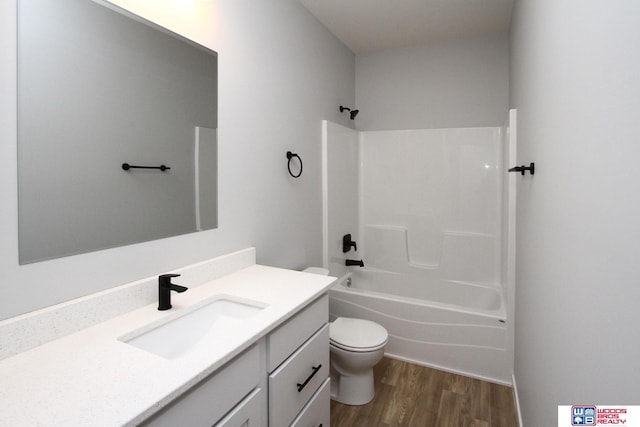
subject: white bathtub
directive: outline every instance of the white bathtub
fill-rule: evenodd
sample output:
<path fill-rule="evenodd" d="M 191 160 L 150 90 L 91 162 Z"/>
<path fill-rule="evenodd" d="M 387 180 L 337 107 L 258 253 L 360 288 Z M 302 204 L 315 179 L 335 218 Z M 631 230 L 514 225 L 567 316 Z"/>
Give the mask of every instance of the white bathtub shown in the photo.
<path fill-rule="evenodd" d="M 371 320 L 382 324 L 389 331 L 389 342 L 385 350 L 386 356 L 502 384 L 511 385 L 511 366 L 507 349 L 507 331 L 504 298 L 498 288 L 451 281 L 441 281 L 416 285 L 418 278 L 390 273 L 359 269 L 342 277 L 330 291 L 330 314 L 332 321 L 336 317 L 353 317 Z"/>

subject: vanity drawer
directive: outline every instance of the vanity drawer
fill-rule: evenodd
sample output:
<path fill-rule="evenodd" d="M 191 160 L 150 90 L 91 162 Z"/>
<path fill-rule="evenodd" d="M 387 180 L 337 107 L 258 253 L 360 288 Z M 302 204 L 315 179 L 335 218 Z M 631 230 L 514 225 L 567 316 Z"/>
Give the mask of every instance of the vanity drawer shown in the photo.
<path fill-rule="evenodd" d="M 295 352 L 269 376 L 269 417 L 271 426 L 287 426 L 307 403 L 316 391 L 329 375 L 329 326 L 326 325 L 312 337 Z"/>
<path fill-rule="evenodd" d="M 329 427 L 330 423 L 330 380 L 328 377 L 321 387 L 315 394 L 307 405 L 296 418 L 291 425 L 291 427 Z"/>
<path fill-rule="evenodd" d="M 272 372 L 275 369 L 306 340 L 328 322 L 328 295 L 325 294 L 270 334 L 267 341 L 268 353 L 268 372 Z"/>
<path fill-rule="evenodd" d="M 175 426 L 184 425 L 186 419 L 190 426 L 211 426 L 233 408 L 259 384 L 260 378 L 260 353 L 258 345 L 254 346 L 228 363 L 186 392 L 142 424 L 146 426 Z"/>

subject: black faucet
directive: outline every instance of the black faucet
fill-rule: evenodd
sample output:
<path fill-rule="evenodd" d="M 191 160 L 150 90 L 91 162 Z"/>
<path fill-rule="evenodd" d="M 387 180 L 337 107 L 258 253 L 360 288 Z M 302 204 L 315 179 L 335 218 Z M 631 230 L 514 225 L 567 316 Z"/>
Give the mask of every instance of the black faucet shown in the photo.
<path fill-rule="evenodd" d="M 159 296 L 158 300 L 159 300 L 158 310 L 167 310 L 172 308 L 171 301 L 171 291 L 175 291 L 179 293 L 185 292 L 189 288 L 171 283 L 171 279 L 174 277 L 179 277 L 181 274 L 164 274 L 159 276 L 158 287 Z"/>
<path fill-rule="evenodd" d="M 345 261 L 345 265 L 348 266 L 355 266 L 364 267 L 364 263 L 362 259 L 360 260 L 354 260 L 346 259 Z"/>

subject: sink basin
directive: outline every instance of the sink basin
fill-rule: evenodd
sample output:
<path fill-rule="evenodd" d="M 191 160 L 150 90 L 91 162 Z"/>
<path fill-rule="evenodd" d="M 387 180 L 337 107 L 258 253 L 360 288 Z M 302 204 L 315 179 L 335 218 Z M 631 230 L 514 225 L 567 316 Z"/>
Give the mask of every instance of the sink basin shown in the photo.
<path fill-rule="evenodd" d="M 161 324 L 152 326 L 149 331 L 149 326 L 139 329 L 120 338 L 123 342 L 159 356 L 169 359 L 177 358 L 193 349 L 206 336 L 223 335 L 235 329 L 247 319 L 264 309 L 267 305 L 256 302 L 248 302 L 225 296 L 195 306 L 183 314 L 165 321 Z"/>

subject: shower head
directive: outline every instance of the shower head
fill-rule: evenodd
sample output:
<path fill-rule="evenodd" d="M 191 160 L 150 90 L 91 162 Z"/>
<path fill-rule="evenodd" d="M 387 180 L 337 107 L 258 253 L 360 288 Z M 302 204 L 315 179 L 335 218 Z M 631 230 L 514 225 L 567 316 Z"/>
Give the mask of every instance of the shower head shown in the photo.
<path fill-rule="evenodd" d="M 359 112 L 359 110 L 353 110 L 347 107 L 345 107 L 341 105 L 339 108 L 340 110 L 340 112 L 344 112 L 345 110 L 350 112 L 350 119 L 353 121 Z"/>

